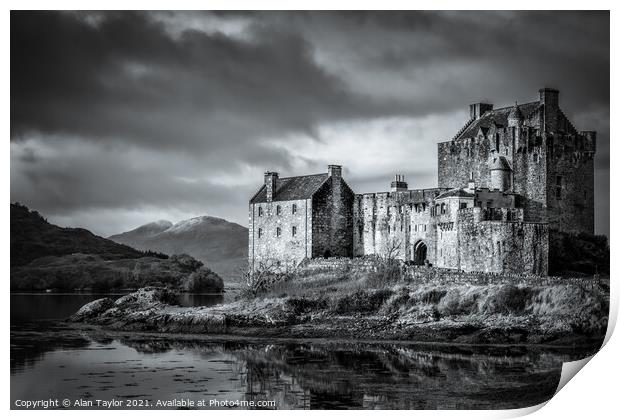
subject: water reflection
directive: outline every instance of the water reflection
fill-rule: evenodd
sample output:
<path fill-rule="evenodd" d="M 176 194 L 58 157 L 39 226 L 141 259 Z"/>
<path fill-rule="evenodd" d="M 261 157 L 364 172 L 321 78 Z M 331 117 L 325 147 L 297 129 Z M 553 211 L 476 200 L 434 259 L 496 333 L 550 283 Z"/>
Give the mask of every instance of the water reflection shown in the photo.
<path fill-rule="evenodd" d="M 275 401 L 278 409 L 390 408 L 397 409 L 492 409 L 527 407 L 545 401 L 553 395 L 559 381 L 562 362 L 583 358 L 596 350 L 573 351 L 518 347 L 482 347 L 316 341 L 294 342 L 269 339 L 225 338 L 105 332 L 97 329 L 79 329 L 58 321 L 66 318 L 84 304 L 103 295 L 11 294 L 11 400 L 63 398 L 92 400 L 113 398 L 163 400 L 182 398 L 213 400 Z M 206 306 L 221 302 L 221 297 L 202 295 L 184 295 L 181 303 L 186 306 Z"/>
<path fill-rule="evenodd" d="M 274 400 L 277 408 L 313 409 L 338 408 L 447 409 L 490 409 L 526 407 L 543 402 L 552 396 L 558 384 L 562 362 L 584 357 L 588 352 L 569 354 L 556 350 L 516 347 L 466 347 L 376 343 L 290 342 L 220 338 L 175 337 L 158 335 L 115 334 L 93 331 L 78 331 L 57 326 L 56 330 L 11 332 L 11 399 L 30 399 L 55 397 L 76 399 L 135 398 L 162 399 L 179 398 L 259 401 Z"/>
<path fill-rule="evenodd" d="M 56 320 L 66 319 L 84 305 L 94 300 L 106 297 L 117 299 L 127 293 L 108 293 L 104 294 L 88 293 L 11 293 L 11 323 L 31 322 L 35 321 Z M 210 306 L 224 302 L 224 295 L 181 293 L 179 296 L 181 306 Z"/>

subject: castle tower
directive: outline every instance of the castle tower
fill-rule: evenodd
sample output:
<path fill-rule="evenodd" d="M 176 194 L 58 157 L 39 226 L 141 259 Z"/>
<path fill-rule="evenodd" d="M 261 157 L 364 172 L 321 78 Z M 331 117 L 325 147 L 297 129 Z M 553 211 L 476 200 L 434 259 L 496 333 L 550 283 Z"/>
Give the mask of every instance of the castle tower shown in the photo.
<path fill-rule="evenodd" d="M 501 191 L 506 191 L 510 190 L 511 186 L 511 182 L 512 170 L 508 162 L 505 157 L 501 156 L 492 157 L 492 161 L 490 167 L 491 189 L 497 189 Z"/>
<path fill-rule="evenodd" d="M 521 145 L 521 131 L 523 124 L 524 116 L 515 100 L 515 104 L 512 108 L 508 116 L 508 126 L 512 132 L 513 150 L 518 149 Z"/>
<path fill-rule="evenodd" d="M 558 124 L 560 115 L 559 106 L 559 91 L 556 89 L 548 88 L 544 88 L 539 90 L 540 97 L 539 102 L 543 109 L 543 122 L 542 127 L 545 132 L 550 133 L 554 133 L 558 131 Z"/>

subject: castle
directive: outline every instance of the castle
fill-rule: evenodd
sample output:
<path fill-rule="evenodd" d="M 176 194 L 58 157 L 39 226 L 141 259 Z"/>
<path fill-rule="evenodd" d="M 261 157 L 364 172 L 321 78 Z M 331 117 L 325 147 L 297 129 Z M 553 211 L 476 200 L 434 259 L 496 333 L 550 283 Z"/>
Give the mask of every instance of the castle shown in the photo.
<path fill-rule="evenodd" d="M 303 176 L 280 178 L 276 172 L 266 172 L 263 184 L 249 202 L 249 270 L 257 270 L 267 262 L 295 265 L 307 258 L 339 256 L 348 257 L 378 255 L 396 258 L 416 264 L 479 272 L 548 274 L 549 230 L 594 233 L 594 158 L 597 132 L 576 130 L 559 107 L 559 90 L 544 88 L 539 91 L 539 100 L 496 109 L 489 103 L 470 104 L 470 118 L 452 139 L 438 144 L 438 188 L 410 189 L 403 175 L 396 175 L 389 192 L 355 194 L 342 177 L 342 167 L 330 164 L 327 173 Z"/>

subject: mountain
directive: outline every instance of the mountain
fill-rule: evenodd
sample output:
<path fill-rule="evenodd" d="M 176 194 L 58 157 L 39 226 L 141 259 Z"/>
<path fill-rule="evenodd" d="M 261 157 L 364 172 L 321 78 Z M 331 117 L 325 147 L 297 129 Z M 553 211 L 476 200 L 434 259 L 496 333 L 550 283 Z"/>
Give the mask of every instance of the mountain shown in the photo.
<path fill-rule="evenodd" d="M 235 223 L 229 222 L 224 219 L 208 216 L 200 216 L 172 224 L 166 221 L 160 221 L 147 224 L 130 231 L 108 237 L 112 240 L 142 250 L 149 250 L 172 254 L 186 253 L 206 264 L 226 280 L 233 281 L 238 280 L 240 271 L 247 266 L 248 229 Z"/>
<path fill-rule="evenodd" d="M 31 211 L 25 206 L 18 204 L 11 204 L 10 213 L 10 263 L 11 267 L 22 266 L 42 257 L 53 256 L 62 256 L 77 253 L 97 255 L 106 260 L 130 259 L 151 256 L 163 258 L 168 256 L 142 252 L 125 245 L 95 235 L 86 229 L 78 228 L 63 228 L 49 223 L 36 211 Z"/>
<path fill-rule="evenodd" d="M 221 292 L 224 285 L 222 279 L 202 263 L 188 255 L 173 255 L 169 257 L 162 253 L 140 251 L 128 246 L 95 235 L 85 229 L 77 228 L 63 228 L 49 223 L 36 211 L 32 211 L 20 204 L 11 204 L 10 266 L 10 287 L 12 291 L 21 290 L 44 290 L 51 289 L 66 290 L 87 289 L 101 291 L 149 286 L 165 286 L 195 292 Z M 172 226 L 170 222 L 156 222 L 139 231 L 145 234 L 157 234 Z"/>

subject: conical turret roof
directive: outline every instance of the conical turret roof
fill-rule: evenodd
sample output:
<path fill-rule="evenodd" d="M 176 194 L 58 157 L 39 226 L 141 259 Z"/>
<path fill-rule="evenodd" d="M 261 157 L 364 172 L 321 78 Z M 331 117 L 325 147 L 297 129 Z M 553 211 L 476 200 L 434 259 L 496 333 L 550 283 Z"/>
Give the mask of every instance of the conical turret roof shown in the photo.
<path fill-rule="evenodd" d="M 498 156 L 500 157 L 495 157 L 492 161 L 489 169 L 492 170 L 497 170 L 510 171 L 511 169 L 510 165 L 507 160 L 504 156 Z"/>
<path fill-rule="evenodd" d="M 508 119 L 519 120 L 523 120 L 524 117 L 517 103 L 515 101 L 515 105 L 512 108 L 508 116 Z"/>

